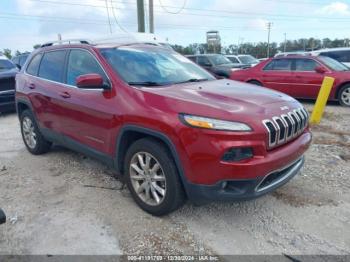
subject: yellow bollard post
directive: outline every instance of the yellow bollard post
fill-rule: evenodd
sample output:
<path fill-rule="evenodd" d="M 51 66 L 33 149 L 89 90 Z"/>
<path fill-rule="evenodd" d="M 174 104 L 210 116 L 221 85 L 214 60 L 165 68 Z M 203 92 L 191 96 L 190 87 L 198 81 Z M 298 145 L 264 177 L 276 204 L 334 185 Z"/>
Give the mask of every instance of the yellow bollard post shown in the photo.
<path fill-rule="evenodd" d="M 327 103 L 328 99 L 329 96 L 335 80 L 334 78 L 326 76 L 324 79 L 320 90 L 311 116 L 310 123 L 313 124 L 319 124 L 321 120 L 325 107 Z"/>

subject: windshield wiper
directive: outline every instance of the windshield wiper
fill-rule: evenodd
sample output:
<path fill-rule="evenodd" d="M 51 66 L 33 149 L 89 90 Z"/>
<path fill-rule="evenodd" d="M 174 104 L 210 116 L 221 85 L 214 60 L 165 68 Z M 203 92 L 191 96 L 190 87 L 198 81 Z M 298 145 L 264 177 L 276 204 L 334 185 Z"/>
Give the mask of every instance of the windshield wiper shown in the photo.
<path fill-rule="evenodd" d="M 142 86 L 161 86 L 164 84 L 152 81 L 145 81 L 143 82 L 128 82 L 129 85 Z"/>
<path fill-rule="evenodd" d="M 208 81 L 208 79 L 206 78 L 201 78 L 203 79 L 197 78 L 191 78 L 193 79 L 189 79 L 185 81 L 175 83 L 178 84 L 184 83 L 195 82 L 199 82 Z"/>

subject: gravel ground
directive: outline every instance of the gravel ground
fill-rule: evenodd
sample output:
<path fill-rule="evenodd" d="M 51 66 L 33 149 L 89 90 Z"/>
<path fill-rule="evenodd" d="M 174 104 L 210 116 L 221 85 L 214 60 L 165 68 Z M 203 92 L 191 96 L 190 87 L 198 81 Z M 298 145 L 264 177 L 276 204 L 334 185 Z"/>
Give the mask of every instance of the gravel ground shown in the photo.
<path fill-rule="evenodd" d="M 127 190 L 123 189 L 111 170 L 106 169 L 101 163 L 60 147 L 55 147 L 47 155 L 33 156 L 26 151 L 20 135 L 18 120 L 15 114 L 0 115 L 0 205 L 6 212 L 9 219 L 8 223 L 0 227 L 0 254 L 153 254 L 189 254 L 193 255 L 208 254 L 218 255 L 237 254 L 350 254 L 350 109 L 331 104 L 327 109 L 321 124 L 313 128 L 314 142 L 307 154 L 306 163 L 303 171 L 286 185 L 273 193 L 253 201 L 237 203 L 216 203 L 199 207 L 187 204 L 178 211 L 162 218 L 153 217 L 145 213 L 134 204 Z M 310 112 L 313 104 L 305 103 Z"/>

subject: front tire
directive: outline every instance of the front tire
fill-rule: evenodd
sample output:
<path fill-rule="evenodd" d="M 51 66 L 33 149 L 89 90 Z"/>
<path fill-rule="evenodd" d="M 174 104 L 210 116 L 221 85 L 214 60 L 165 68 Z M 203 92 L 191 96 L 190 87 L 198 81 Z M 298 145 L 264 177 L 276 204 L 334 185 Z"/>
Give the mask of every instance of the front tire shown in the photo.
<path fill-rule="evenodd" d="M 52 143 L 46 140 L 42 135 L 39 129 L 32 112 L 30 110 L 26 110 L 21 113 L 20 118 L 21 131 L 23 140 L 26 147 L 29 152 L 35 155 L 38 155 L 43 154 L 49 151 L 52 144 Z"/>
<path fill-rule="evenodd" d="M 156 140 L 147 138 L 145 139 L 141 139 L 132 144 L 128 150 L 125 158 L 124 173 L 127 185 L 135 202 L 145 211 L 153 215 L 158 216 L 165 215 L 179 208 L 184 202 L 185 196 L 176 166 L 173 159 L 164 145 Z"/>
<path fill-rule="evenodd" d="M 346 85 L 344 86 L 340 89 L 338 98 L 339 102 L 342 106 L 345 106 L 349 107 L 350 105 L 350 85 Z"/>

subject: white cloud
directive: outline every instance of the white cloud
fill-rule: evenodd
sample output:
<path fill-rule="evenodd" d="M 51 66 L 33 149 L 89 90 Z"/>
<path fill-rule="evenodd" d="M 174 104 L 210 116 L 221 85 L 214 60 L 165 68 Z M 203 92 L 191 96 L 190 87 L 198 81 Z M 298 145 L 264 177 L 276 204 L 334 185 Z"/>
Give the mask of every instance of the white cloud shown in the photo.
<path fill-rule="evenodd" d="M 330 4 L 325 6 L 324 6 L 318 10 L 317 11 L 316 13 L 326 15 L 342 15 L 346 16 L 350 15 L 350 12 L 349 5 L 345 3 L 341 2 L 334 2 Z"/>

